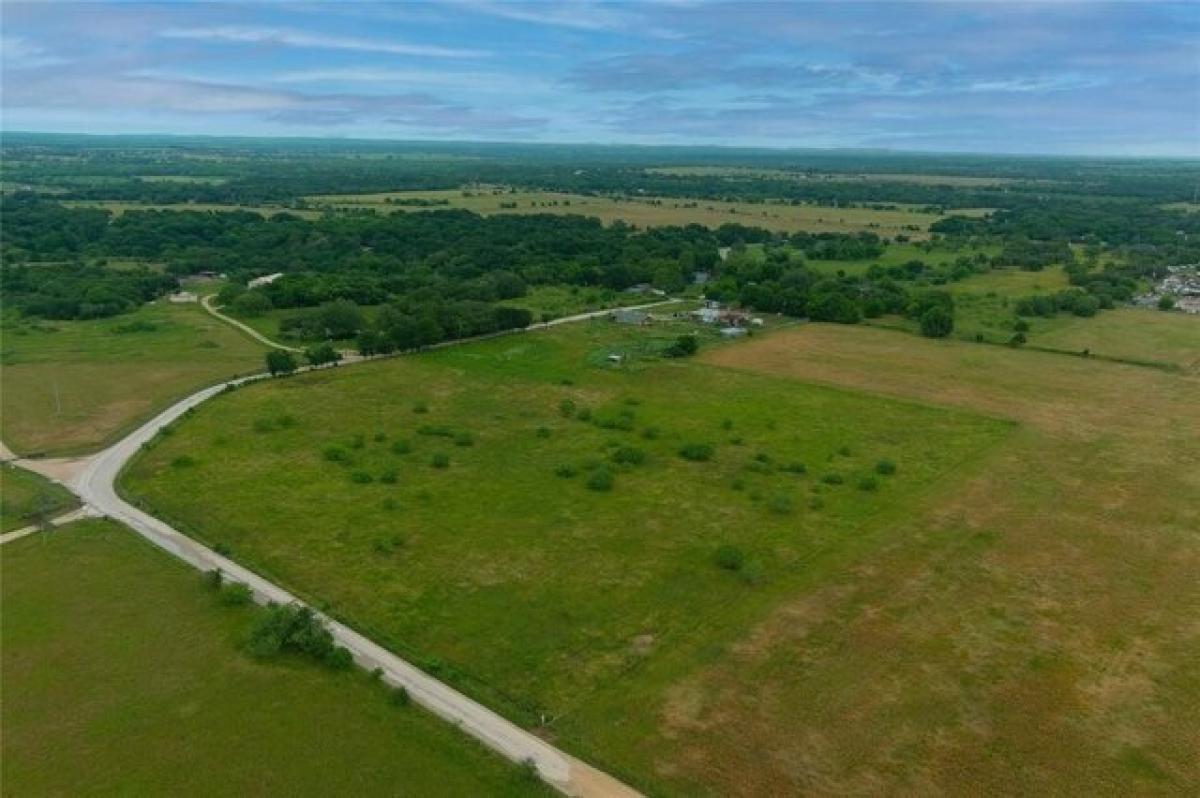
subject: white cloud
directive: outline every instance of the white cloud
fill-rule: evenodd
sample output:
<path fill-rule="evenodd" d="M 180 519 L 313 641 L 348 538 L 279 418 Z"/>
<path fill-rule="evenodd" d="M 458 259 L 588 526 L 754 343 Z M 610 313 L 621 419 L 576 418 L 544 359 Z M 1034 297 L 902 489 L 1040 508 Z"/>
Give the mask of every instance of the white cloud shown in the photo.
<path fill-rule="evenodd" d="M 553 86 L 544 79 L 521 75 L 490 72 L 458 72 L 439 70 L 414 70 L 365 67 L 346 67 L 342 68 L 323 68 L 282 72 L 267 78 L 270 82 L 285 84 L 327 83 L 396 84 L 422 86 L 449 87 L 473 90 L 509 90 L 527 93 L 532 91 L 549 89 Z"/>
<path fill-rule="evenodd" d="M 4 35 L 0 37 L 0 56 L 7 68 L 31 69 L 65 63 L 64 59 L 50 54 L 46 49 L 20 37 Z"/>
<path fill-rule="evenodd" d="M 452 58 L 476 58 L 490 55 L 488 51 L 443 47 L 439 46 L 320 34 L 283 28 L 223 25 L 206 27 L 166 28 L 158 35 L 168 38 L 255 44 L 270 44 L 293 47 L 343 50 L 427 57 Z"/>

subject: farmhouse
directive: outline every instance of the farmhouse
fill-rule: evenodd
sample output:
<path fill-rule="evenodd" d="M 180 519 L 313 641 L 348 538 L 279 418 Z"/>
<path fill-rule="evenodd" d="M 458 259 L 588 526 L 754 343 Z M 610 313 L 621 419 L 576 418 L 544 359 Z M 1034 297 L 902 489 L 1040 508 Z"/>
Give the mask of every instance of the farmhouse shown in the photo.
<path fill-rule="evenodd" d="M 274 273 L 271 274 L 255 278 L 249 281 L 247 285 L 251 289 L 271 284 L 278 279 L 283 276 L 283 273 Z"/>

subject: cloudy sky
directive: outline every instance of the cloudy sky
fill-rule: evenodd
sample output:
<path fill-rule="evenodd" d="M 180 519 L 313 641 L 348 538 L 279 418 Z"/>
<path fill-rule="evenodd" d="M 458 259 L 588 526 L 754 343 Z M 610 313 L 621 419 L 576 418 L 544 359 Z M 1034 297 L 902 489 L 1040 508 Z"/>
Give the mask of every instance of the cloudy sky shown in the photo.
<path fill-rule="evenodd" d="M 106 133 L 132 132 L 839 147 L 882 147 L 916 150 L 1200 156 L 1200 4 L 1060 2 L 1015 3 L 711 2 L 680 0 L 634 3 L 437 0 L 403 3 L 251 3 L 4 2 L 2 6 L 2 129 Z"/>

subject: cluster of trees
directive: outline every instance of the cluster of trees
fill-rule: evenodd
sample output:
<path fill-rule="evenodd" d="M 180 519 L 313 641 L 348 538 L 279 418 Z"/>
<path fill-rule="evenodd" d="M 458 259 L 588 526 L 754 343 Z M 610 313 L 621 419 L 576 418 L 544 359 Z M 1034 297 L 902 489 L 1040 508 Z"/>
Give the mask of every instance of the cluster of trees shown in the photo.
<path fill-rule="evenodd" d="M 0 289 L 7 307 L 18 309 L 24 314 L 50 319 L 70 320 L 109 317 L 135 309 L 142 304 L 178 287 L 177 278 L 145 269 L 115 270 L 101 266 L 68 263 L 6 264 L 0 271 Z"/>
<path fill-rule="evenodd" d="M 1047 295 L 1035 295 L 1022 298 L 1016 302 L 1016 313 L 1021 316 L 1037 316 L 1052 317 L 1061 311 L 1084 317 L 1094 316 L 1103 307 L 1112 308 L 1111 300 L 1106 306 L 1096 295 L 1080 289 L 1069 289 Z"/>
<path fill-rule="evenodd" d="M 359 330 L 356 337 L 357 349 L 364 355 L 382 354 L 423 348 L 445 341 L 491 334 L 529 326 L 533 320 L 532 313 L 524 309 L 465 300 L 422 303 L 398 303 L 382 307 L 373 322 Z"/>

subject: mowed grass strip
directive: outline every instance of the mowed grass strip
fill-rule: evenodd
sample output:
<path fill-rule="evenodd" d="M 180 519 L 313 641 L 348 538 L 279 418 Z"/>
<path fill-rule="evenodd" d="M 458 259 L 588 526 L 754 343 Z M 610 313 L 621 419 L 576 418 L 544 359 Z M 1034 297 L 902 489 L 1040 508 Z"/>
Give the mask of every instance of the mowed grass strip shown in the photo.
<path fill-rule="evenodd" d="M 551 792 L 448 726 L 413 706 L 394 706 L 386 689 L 358 671 L 337 673 L 302 661 L 258 662 L 238 649 L 260 609 L 224 605 L 198 574 L 111 521 L 89 520 L 5 545 L 2 562 L 5 701 L 2 708 L 5 793 L 15 795 L 251 795 L 539 795 Z"/>
<path fill-rule="evenodd" d="M 722 794 L 921 792 L 935 794 L 1189 794 L 1200 786 L 1200 657 L 1196 621 L 1200 598 L 1200 418 L 1195 401 L 1200 384 L 1194 376 L 1028 351 L 917 339 L 870 328 L 811 325 L 708 355 L 714 364 L 1002 414 L 1020 422 L 1020 430 L 955 487 L 931 497 L 924 510 L 899 521 L 884 544 L 844 571 L 786 603 L 704 671 L 676 683 L 661 717 L 665 745 L 651 759 L 660 770 Z"/>
<path fill-rule="evenodd" d="M 663 785 L 635 748 L 658 731 L 657 713 L 670 685 L 718 653 L 781 601 L 876 542 L 931 489 L 1012 433 L 1012 425 L 978 415 L 891 401 L 648 355 L 675 339 L 679 327 L 641 329 L 596 322 L 255 385 L 215 399 L 130 465 L 122 490 L 191 533 L 330 608 L 331 612 L 498 708 L 640 784 Z M 627 356 L 620 368 L 608 364 L 610 352 Z M 728 561 L 717 556 L 725 546 L 737 551 Z"/>
<path fill-rule="evenodd" d="M 2 419 L 0 435 L 8 446 L 19 453 L 67 454 L 96 449 L 116 438 L 176 398 L 223 378 L 261 370 L 264 348 L 244 334 L 206 313 L 197 305 L 176 305 L 162 300 L 118 317 L 85 321 L 6 321 L 0 351 L 3 366 Z"/>

